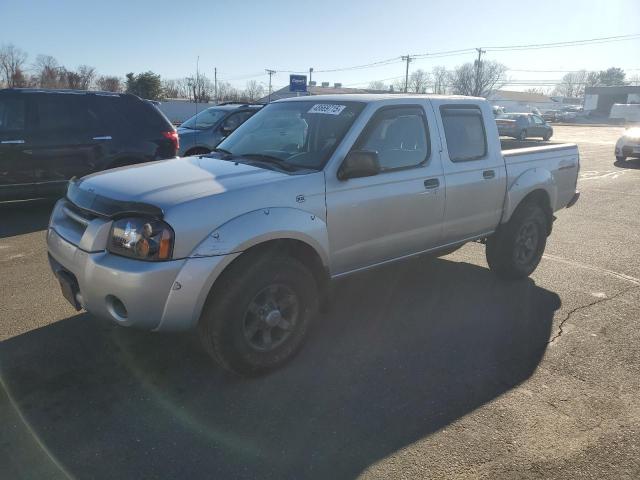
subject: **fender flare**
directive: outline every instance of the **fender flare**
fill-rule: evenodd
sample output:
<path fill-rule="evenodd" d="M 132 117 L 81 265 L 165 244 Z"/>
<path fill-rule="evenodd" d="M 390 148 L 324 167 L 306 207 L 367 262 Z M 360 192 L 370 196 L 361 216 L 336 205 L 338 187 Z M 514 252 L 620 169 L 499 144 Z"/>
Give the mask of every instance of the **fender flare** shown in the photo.
<path fill-rule="evenodd" d="M 543 190 L 548 195 L 549 201 L 549 206 L 552 212 L 557 202 L 558 188 L 554 178 L 550 171 L 542 168 L 533 168 L 524 172 L 514 180 L 506 192 L 502 218 L 501 223 L 507 223 L 515 211 L 525 197 L 534 191 L 539 190 Z"/>
<path fill-rule="evenodd" d="M 228 221 L 209 233 L 191 253 L 190 257 L 203 257 L 225 255 L 242 252 L 256 245 L 272 240 L 289 239 L 302 241 L 310 246 L 316 251 L 326 268 L 329 264 L 329 243 L 326 222 L 314 214 L 306 211 L 289 207 L 278 207 L 256 210 L 243 214 Z"/>

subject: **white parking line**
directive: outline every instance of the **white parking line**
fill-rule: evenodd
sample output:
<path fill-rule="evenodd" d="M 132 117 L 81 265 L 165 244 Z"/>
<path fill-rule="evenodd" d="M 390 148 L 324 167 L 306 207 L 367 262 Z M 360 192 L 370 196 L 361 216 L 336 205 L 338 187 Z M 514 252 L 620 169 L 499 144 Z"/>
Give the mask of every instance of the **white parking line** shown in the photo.
<path fill-rule="evenodd" d="M 640 286 L 640 279 L 632 276 L 617 272 L 607 269 L 590 265 L 575 261 L 566 259 L 555 255 L 549 254 L 544 254 L 543 257 L 550 260 L 574 266 L 580 268 L 586 269 L 617 278 L 628 282 Z"/>
<path fill-rule="evenodd" d="M 610 179 L 615 179 L 628 172 L 625 170 L 617 170 L 615 171 L 608 171 L 604 172 L 600 171 L 585 171 L 580 173 L 579 179 L 582 181 L 607 178 Z"/>

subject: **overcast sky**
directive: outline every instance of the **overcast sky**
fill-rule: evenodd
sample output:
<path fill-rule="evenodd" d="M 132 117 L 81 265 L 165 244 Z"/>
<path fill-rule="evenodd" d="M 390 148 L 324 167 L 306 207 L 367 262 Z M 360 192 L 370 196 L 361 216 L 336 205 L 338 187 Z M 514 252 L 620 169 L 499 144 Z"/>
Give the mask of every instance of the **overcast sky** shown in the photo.
<path fill-rule="evenodd" d="M 161 0 L 147 1 L 90 1 L 0 0 L 0 44 L 12 43 L 28 52 L 30 63 L 38 53 L 51 55 L 70 69 L 84 63 L 96 67 L 100 73 L 124 76 L 126 72 L 154 71 L 166 78 L 183 77 L 195 71 L 198 55 L 201 72 L 213 78 L 213 68 L 218 67 L 219 77 L 241 88 L 250 79 L 266 82 L 265 68 L 280 70 L 322 70 L 366 64 L 389 59 L 389 63 L 375 67 L 314 74 L 314 81 L 342 82 L 346 86 L 366 86 L 370 81 L 384 79 L 386 84 L 405 73 L 399 56 L 472 48 L 557 42 L 640 33 L 640 0 L 530 0 L 526 1 L 408 0 L 321 0 L 235 1 L 218 0 L 182 2 Z M 573 47 L 519 51 L 488 51 L 484 58 L 501 62 L 509 68 L 508 77 L 519 82 L 508 89 L 524 89 L 523 80 L 542 82 L 560 78 L 565 70 L 596 70 L 614 66 L 622 67 L 630 75 L 640 74 L 640 39 Z M 444 57 L 415 59 L 410 69 L 429 69 L 439 64 L 449 68 L 475 59 L 473 52 Z M 274 86 L 288 84 L 288 72 L 274 75 Z"/>

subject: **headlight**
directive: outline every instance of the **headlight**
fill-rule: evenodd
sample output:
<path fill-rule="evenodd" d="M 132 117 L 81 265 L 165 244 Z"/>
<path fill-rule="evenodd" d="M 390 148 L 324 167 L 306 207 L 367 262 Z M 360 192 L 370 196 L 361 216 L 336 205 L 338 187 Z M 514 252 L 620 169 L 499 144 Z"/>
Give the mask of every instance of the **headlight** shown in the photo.
<path fill-rule="evenodd" d="M 174 233 L 170 226 L 164 222 L 159 220 L 140 218 L 122 218 L 113 222 L 110 234 L 108 249 L 111 253 L 137 259 L 149 261 L 161 261 L 171 259 L 174 241 Z"/>

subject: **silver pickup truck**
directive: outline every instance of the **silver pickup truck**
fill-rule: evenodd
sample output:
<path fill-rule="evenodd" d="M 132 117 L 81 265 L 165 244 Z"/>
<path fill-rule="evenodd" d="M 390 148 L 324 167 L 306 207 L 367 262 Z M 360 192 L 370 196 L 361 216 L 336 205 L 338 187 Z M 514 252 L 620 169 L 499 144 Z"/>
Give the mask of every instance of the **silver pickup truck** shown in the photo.
<path fill-rule="evenodd" d="M 421 254 L 444 254 L 471 241 L 485 241 L 488 264 L 499 277 L 515 279 L 530 275 L 540 262 L 556 211 L 577 202 L 578 150 L 574 144 L 551 145 L 502 152 L 491 107 L 484 99 L 461 97 L 385 95 L 341 95 L 292 98 L 267 105 L 227 138 L 210 154 L 115 169 L 70 182 L 66 197 L 57 203 L 51 218 L 47 236 L 50 263 L 70 304 L 122 325 L 157 331 L 197 329 L 208 352 L 225 368 L 245 376 L 271 370 L 293 356 L 300 347 L 318 308 L 327 301 L 331 279 Z"/>

